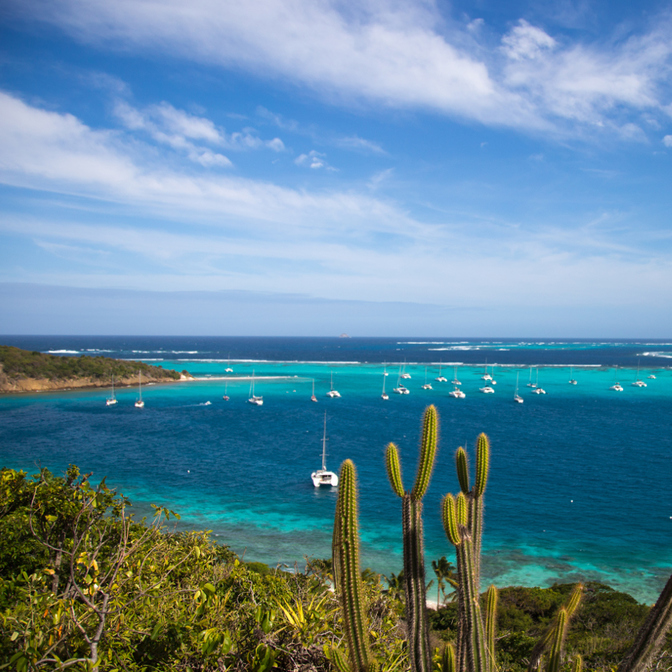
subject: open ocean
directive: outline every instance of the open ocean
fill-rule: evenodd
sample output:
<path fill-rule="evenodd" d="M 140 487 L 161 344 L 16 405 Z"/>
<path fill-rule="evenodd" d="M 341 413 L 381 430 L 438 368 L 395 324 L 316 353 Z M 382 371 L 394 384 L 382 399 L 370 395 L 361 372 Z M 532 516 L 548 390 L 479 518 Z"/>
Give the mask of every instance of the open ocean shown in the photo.
<path fill-rule="evenodd" d="M 326 338 L 52 337 L 4 336 L 0 343 L 63 355 L 87 354 L 139 360 L 194 374 L 198 381 L 143 387 L 144 409 L 135 409 L 136 388 L 117 389 L 118 405 L 106 407 L 107 389 L 0 396 L 0 465 L 35 472 L 39 465 L 61 474 L 71 462 L 129 496 L 140 515 L 148 512 L 150 502 L 167 506 L 181 514 L 180 527 L 207 529 L 247 560 L 303 566 L 303 557 L 329 558 L 336 491 L 314 488 L 309 474 L 320 466 L 323 417 L 327 413 L 328 467 L 336 472 L 344 458 L 354 459 L 359 476 L 362 565 L 387 575 L 401 571 L 400 501 L 391 491 L 384 468 L 384 449 L 391 440 L 399 445 L 406 487 L 413 486 L 422 411 L 433 402 L 440 415 L 439 457 L 424 505 L 426 563 L 443 555 L 454 561 L 453 547 L 444 536 L 440 520 L 440 500 L 445 493 L 459 491 L 452 457 L 457 446 L 465 444 L 472 455 L 476 435 L 485 431 L 491 439 L 491 470 L 486 496 L 483 584 L 545 586 L 557 581 L 600 580 L 645 602 L 654 602 L 672 569 L 672 342 L 636 341 Z M 450 398 L 451 383 L 435 382 L 440 368 L 449 382 L 456 372 L 467 398 Z M 405 382 L 409 396 L 391 393 L 402 366 L 413 377 Z M 494 395 L 479 393 L 486 364 L 496 383 Z M 253 370 L 263 407 L 247 404 Z M 537 377 L 546 394 L 534 394 L 527 383 Z M 512 402 L 517 376 L 524 404 Z M 342 398 L 327 398 L 331 377 Z M 381 400 L 384 367 L 389 399 Z M 318 403 L 310 402 L 313 380 Z M 426 375 L 434 389 L 422 390 Z M 620 381 L 623 392 L 608 389 Z M 647 387 L 632 386 L 639 377 Z"/>

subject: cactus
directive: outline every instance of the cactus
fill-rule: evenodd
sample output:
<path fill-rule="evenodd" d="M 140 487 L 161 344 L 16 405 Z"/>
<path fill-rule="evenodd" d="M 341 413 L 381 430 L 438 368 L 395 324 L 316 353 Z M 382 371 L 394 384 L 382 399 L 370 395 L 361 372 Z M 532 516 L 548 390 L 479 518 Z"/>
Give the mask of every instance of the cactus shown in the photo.
<path fill-rule="evenodd" d="M 654 607 L 650 611 L 649 615 L 640 630 L 629 654 L 618 668 L 616 672 L 640 672 L 647 668 L 647 664 L 662 643 L 668 630 L 672 624 L 672 576 L 670 576 Z"/>
<path fill-rule="evenodd" d="M 437 450 L 438 421 L 436 408 L 431 404 L 424 412 L 417 474 L 412 492 L 406 492 L 403 487 L 398 451 L 396 444 L 390 443 L 386 451 L 386 465 L 388 477 L 394 493 L 402 499 L 402 518 L 404 573 L 408 627 L 409 655 L 412 672 L 431 672 L 431 651 L 429 641 L 429 627 L 426 612 L 426 594 L 423 546 L 422 500 L 427 490 L 433 469 Z"/>
<path fill-rule="evenodd" d="M 355 466 L 351 460 L 347 460 L 342 463 L 340 474 L 340 484 L 336 508 L 332 549 L 333 556 L 334 579 L 342 610 L 352 672 L 369 672 L 377 669 L 376 663 L 371 653 L 369 645 L 368 620 L 366 614 L 366 605 L 361 578 L 359 560 L 359 544 L 357 518 L 357 491 Z"/>

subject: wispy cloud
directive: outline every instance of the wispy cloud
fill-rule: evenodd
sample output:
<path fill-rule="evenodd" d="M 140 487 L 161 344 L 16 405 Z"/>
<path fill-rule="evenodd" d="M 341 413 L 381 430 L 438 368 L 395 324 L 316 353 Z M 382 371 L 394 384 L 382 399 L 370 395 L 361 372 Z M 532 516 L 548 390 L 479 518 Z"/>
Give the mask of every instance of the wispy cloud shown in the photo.
<path fill-rule="evenodd" d="M 670 17 L 659 16 L 648 32 L 596 43 L 573 42 L 522 19 L 501 37 L 501 49 L 495 49 L 480 35 L 483 21 L 445 22 L 433 2 L 416 3 L 409 0 L 370 2 L 355 6 L 332 1 L 294 0 L 289 10 L 286 0 L 257 0 L 251 3 L 216 3 L 212 0 L 193 0 L 187 13 L 180 0 L 167 0 L 159 5 L 140 0 L 118 0 L 114 3 L 88 0 L 24 0 L 21 5 L 12 0 L 16 12 L 28 12 L 67 30 L 76 38 L 115 48 L 178 54 L 183 58 L 254 73 L 261 78 L 279 78 L 314 90 L 318 95 L 340 104 L 367 102 L 397 108 L 428 109 L 490 125 L 512 126 L 526 132 L 585 133 L 586 127 L 633 137 L 637 134 L 622 132 L 624 116 L 645 112 L 661 113 L 669 101 L 664 94 L 670 83 Z M 637 118 L 626 119 L 627 124 L 638 124 Z"/>

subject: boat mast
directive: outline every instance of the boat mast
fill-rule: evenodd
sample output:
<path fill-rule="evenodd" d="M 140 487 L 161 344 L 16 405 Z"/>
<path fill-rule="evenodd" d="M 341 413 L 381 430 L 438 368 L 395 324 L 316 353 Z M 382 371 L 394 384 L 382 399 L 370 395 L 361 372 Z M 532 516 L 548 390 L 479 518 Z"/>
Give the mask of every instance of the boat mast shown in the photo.
<path fill-rule="evenodd" d="M 324 426 L 322 444 L 322 471 L 326 471 L 326 416 L 326 412 L 325 410 L 324 419 Z"/>

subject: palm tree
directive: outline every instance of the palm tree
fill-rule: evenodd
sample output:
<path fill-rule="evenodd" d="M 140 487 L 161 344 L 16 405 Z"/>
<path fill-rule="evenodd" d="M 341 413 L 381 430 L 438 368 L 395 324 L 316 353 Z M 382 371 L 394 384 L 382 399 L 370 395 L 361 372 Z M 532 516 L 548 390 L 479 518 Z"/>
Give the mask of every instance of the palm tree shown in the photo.
<path fill-rule="evenodd" d="M 446 556 L 440 558 L 432 561 L 432 566 L 437 578 L 437 610 L 446 600 L 446 583 L 453 587 L 453 589 L 457 588 L 456 569 L 451 562 L 447 561 Z M 456 593 L 454 589 L 452 592 L 452 599 L 455 599 Z M 441 594 L 443 594 L 443 603 L 440 598 Z"/>

